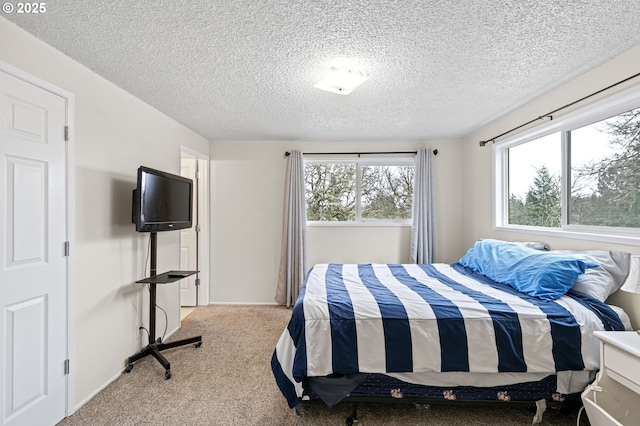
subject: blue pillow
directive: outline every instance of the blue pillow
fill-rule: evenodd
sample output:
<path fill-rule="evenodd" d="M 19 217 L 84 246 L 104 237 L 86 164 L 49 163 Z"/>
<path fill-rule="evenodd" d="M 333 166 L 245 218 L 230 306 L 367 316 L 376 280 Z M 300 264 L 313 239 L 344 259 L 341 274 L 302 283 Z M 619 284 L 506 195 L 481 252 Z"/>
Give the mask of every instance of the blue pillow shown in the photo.
<path fill-rule="evenodd" d="M 526 294 L 546 300 L 554 300 L 566 293 L 573 286 L 579 275 L 583 274 L 587 268 L 599 267 L 597 263 L 572 256 L 537 250 L 519 244 L 496 240 L 484 239 L 475 243 L 460 260 L 459 263 L 484 275 L 497 282 L 504 283 Z"/>

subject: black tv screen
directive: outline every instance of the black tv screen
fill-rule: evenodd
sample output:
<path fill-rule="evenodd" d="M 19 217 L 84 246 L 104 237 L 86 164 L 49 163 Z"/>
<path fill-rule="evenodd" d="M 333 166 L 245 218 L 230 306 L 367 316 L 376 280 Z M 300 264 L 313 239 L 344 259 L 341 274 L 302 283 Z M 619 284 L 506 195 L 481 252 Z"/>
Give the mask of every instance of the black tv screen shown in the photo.
<path fill-rule="evenodd" d="M 137 179 L 137 186 L 133 193 L 132 221 L 136 226 L 136 232 L 154 232 L 184 229 L 192 227 L 192 204 L 193 181 L 187 178 L 161 171 L 142 166 L 138 168 Z"/>

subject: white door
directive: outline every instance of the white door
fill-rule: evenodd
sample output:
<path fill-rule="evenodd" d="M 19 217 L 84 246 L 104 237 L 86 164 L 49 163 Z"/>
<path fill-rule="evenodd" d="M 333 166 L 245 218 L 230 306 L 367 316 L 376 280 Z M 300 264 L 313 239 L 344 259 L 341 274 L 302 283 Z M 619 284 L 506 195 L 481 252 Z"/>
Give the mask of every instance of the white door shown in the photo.
<path fill-rule="evenodd" d="M 0 421 L 2 425 L 54 425 L 65 416 L 67 377 L 65 371 L 67 336 L 67 259 L 65 255 L 66 225 L 66 151 L 64 133 L 66 122 L 66 102 L 64 98 L 0 71 L 0 310 Z"/>
<path fill-rule="evenodd" d="M 197 171 L 197 159 L 183 154 L 181 160 L 181 176 L 189 178 L 194 181 L 193 197 L 193 228 L 182 230 L 180 237 L 180 268 L 183 270 L 197 270 L 198 266 L 197 261 L 198 252 L 197 247 L 198 241 L 196 229 L 198 222 L 198 213 L 197 202 L 198 198 Z M 193 275 L 180 281 L 180 286 L 181 293 L 180 298 L 181 306 L 197 306 L 197 296 L 196 283 L 197 275 Z"/>

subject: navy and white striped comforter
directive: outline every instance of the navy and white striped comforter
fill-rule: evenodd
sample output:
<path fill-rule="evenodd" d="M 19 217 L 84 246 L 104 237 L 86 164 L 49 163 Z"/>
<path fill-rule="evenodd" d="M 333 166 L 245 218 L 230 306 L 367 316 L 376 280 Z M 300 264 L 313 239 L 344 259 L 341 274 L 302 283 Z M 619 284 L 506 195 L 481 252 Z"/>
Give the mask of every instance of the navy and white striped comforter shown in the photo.
<path fill-rule="evenodd" d="M 599 347 L 591 332 L 596 330 L 625 329 L 613 310 L 596 300 L 573 292 L 554 301 L 544 301 L 521 293 L 508 286 L 496 283 L 458 264 L 400 265 L 374 264 L 324 264 L 314 266 L 294 307 L 291 321 L 279 340 L 272 358 L 272 369 L 279 387 L 291 407 L 297 406 L 302 396 L 302 382 L 303 377 L 324 376 L 334 373 L 467 372 L 487 373 L 510 372 L 549 373 L 571 370 L 597 370 L 599 366 Z"/>

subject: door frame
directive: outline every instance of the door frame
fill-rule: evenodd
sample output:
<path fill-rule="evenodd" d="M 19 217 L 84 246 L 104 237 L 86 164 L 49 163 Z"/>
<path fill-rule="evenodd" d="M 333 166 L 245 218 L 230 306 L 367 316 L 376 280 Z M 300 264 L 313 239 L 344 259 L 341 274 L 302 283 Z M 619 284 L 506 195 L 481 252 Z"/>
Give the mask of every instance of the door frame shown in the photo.
<path fill-rule="evenodd" d="M 199 276 L 201 283 L 197 299 L 197 306 L 204 306 L 209 304 L 210 286 L 210 258 L 209 254 L 210 250 L 210 224 L 209 181 L 210 165 L 209 156 L 182 144 L 180 147 L 180 162 L 182 162 L 183 153 L 196 159 L 201 176 L 199 179 L 199 185 L 204 185 L 203 191 L 204 199 L 198 201 L 204 205 L 205 216 L 198 219 L 202 229 L 199 239 L 200 245 L 198 248 L 198 261 L 200 272 Z M 202 166 L 202 171 L 199 167 Z"/>
<path fill-rule="evenodd" d="M 66 116 L 66 125 L 68 129 L 65 158 L 66 178 L 66 239 L 69 243 L 69 255 L 67 256 L 66 277 L 66 357 L 69 361 L 69 369 L 66 378 L 66 395 L 65 418 L 75 413 L 75 354 L 73 350 L 75 343 L 74 304 L 74 267 L 75 231 L 74 227 L 75 219 L 75 196 L 74 192 L 75 184 L 75 161 L 74 154 L 75 136 L 74 132 L 75 98 L 73 94 L 5 62 L 0 60 L 0 71 L 59 96 L 65 100 Z"/>

